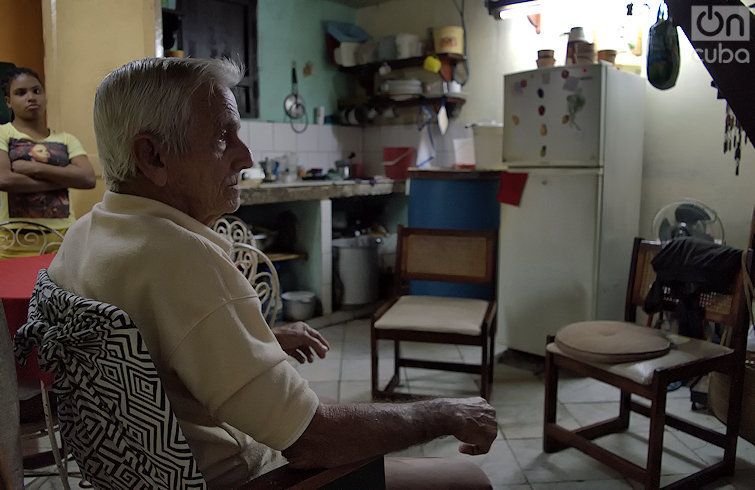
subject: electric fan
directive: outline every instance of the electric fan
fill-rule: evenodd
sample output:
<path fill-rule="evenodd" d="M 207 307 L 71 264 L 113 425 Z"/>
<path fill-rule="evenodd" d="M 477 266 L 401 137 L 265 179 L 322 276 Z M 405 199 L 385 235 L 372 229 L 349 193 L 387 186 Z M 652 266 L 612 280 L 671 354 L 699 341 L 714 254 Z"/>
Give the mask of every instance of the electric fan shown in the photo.
<path fill-rule="evenodd" d="M 665 243 L 676 238 L 687 237 L 692 237 L 720 244 L 724 243 L 724 231 L 722 223 L 715 211 L 703 203 L 688 199 L 665 205 L 656 215 L 653 221 L 653 233 L 661 242 Z"/>

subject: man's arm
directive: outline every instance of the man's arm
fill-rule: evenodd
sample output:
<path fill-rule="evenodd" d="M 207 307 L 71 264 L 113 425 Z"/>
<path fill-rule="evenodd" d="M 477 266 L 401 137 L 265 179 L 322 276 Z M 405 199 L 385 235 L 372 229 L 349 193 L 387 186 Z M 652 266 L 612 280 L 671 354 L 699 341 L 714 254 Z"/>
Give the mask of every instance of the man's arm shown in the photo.
<path fill-rule="evenodd" d="M 295 443 L 283 451 L 292 468 L 310 468 L 333 467 L 396 451 L 446 435 L 453 435 L 462 442 L 458 451 L 468 454 L 486 454 L 497 435 L 497 425 L 494 409 L 482 398 L 462 399 L 439 399 L 403 404 L 374 404 L 320 405 L 306 430 Z"/>
<path fill-rule="evenodd" d="M 65 186 L 49 182 L 37 180 L 33 178 L 11 170 L 11 163 L 7 152 L 0 150 L 0 191 L 19 193 L 26 193 L 41 192 L 58 189 L 65 188 Z"/>
<path fill-rule="evenodd" d="M 42 181 L 67 188 L 90 189 L 94 187 L 96 183 L 94 172 L 88 159 L 84 154 L 71 159 L 70 163 L 66 166 L 58 166 L 32 161 L 20 160 L 13 162 L 12 168 L 14 173 L 22 174 L 38 181 Z"/>

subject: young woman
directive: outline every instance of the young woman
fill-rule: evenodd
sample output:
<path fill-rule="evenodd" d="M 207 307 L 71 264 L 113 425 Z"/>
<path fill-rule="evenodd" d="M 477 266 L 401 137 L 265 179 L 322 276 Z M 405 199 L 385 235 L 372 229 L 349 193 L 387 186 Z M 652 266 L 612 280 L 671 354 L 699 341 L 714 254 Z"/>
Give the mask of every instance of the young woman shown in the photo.
<path fill-rule="evenodd" d="M 95 176 L 85 151 L 78 139 L 69 133 L 52 131 L 46 127 L 46 100 L 44 88 L 38 75 L 29 68 L 14 68 L 2 83 L 3 98 L 12 113 L 11 122 L 0 126 L 0 223 L 19 221 L 39 223 L 64 233 L 74 220 L 69 198 L 68 188 L 91 189 L 95 184 Z M 11 243 L 10 232 L 0 230 L 0 258 L 39 253 L 39 240 Z M 9 227 L 24 230 L 24 224 L 20 223 Z"/>

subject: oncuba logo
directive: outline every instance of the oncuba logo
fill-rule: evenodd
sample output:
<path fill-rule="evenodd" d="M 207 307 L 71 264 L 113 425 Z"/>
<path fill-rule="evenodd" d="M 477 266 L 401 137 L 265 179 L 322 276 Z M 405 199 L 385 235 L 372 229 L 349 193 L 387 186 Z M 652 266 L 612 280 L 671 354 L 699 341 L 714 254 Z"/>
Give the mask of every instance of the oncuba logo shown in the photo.
<path fill-rule="evenodd" d="M 750 13 L 746 6 L 721 6 L 707 5 L 707 6 L 691 6 L 691 41 L 719 41 L 715 46 L 695 49 L 701 58 L 708 63 L 750 63 L 750 53 L 747 47 L 737 46 L 738 42 L 746 42 L 750 40 Z"/>

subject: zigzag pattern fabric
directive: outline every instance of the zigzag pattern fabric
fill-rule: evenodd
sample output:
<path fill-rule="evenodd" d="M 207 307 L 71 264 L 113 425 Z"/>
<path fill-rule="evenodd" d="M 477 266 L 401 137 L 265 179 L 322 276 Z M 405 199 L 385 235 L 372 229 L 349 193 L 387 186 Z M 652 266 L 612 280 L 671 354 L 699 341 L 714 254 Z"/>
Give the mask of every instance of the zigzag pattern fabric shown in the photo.
<path fill-rule="evenodd" d="M 115 306 L 79 297 L 54 285 L 44 268 L 39 273 L 29 308 L 28 322 L 16 333 L 14 350 L 17 360 L 22 365 L 36 346 L 41 368 L 55 373 L 54 391 L 59 400 L 58 413 L 62 438 L 70 449 L 84 476 L 99 489 L 183 489 L 206 488 L 206 484 L 174 414 L 142 337 L 128 315 Z"/>

